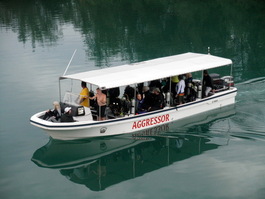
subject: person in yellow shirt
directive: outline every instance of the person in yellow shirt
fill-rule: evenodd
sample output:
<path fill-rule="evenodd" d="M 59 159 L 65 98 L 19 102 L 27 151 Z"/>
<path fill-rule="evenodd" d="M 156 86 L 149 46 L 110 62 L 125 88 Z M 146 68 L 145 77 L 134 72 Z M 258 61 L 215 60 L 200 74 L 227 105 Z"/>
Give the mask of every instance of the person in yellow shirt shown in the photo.
<path fill-rule="evenodd" d="M 176 94 L 176 87 L 179 81 L 178 75 L 174 76 L 172 76 L 171 79 L 171 91 L 173 94 L 174 97 Z"/>
<path fill-rule="evenodd" d="M 90 106 L 89 99 L 89 89 L 87 87 L 86 82 L 81 82 L 81 85 L 82 89 L 80 93 L 79 100 L 80 105 L 88 107 Z"/>
<path fill-rule="evenodd" d="M 176 83 L 176 85 L 179 81 L 178 75 L 174 76 L 172 76 L 171 79 L 172 83 Z"/>

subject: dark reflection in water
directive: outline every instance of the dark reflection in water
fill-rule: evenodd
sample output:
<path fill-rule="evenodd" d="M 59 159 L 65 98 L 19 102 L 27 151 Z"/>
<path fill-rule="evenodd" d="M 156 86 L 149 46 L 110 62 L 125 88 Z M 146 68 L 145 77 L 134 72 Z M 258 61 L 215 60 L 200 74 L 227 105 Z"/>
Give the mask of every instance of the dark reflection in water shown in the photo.
<path fill-rule="evenodd" d="M 88 56 L 94 58 L 98 66 L 110 65 L 110 57 L 119 57 L 129 62 L 133 62 L 190 51 L 207 53 L 207 47 L 211 46 L 211 53 L 233 59 L 235 64 L 235 75 L 238 81 L 242 79 L 242 71 L 251 72 L 251 78 L 256 77 L 265 72 L 263 67 L 258 67 L 265 63 L 264 53 L 265 49 L 265 29 L 260 27 L 265 27 L 265 3 L 259 0 L 255 1 L 187 1 L 166 1 L 162 0 L 138 1 L 123 0 L 118 2 L 114 0 L 65 0 L 61 1 L 43 0 L 34 0 L 20 1 L 10 0 L 0 2 L 0 22 L 1 26 L 16 32 L 20 42 L 31 42 L 34 49 L 38 43 L 44 46 L 57 44 L 58 39 L 63 37 L 64 31 L 64 26 L 72 25 L 75 31 L 81 32 Z M 259 70 L 251 70 L 252 66 Z"/>
<path fill-rule="evenodd" d="M 73 182 L 86 185 L 90 190 L 99 191 L 118 183 L 135 178 L 170 165 L 177 162 L 187 159 L 200 154 L 206 151 L 216 149 L 221 145 L 227 145 L 228 141 L 223 135 L 220 135 L 224 140 L 222 144 L 213 143 L 210 133 L 204 133 L 209 129 L 214 122 L 226 118 L 233 116 L 235 112 L 234 106 L 230 106 L 225 108 L 209 112 L 206 114 L 201 114 L 187 119 L 153 128 L 143 131 L 137 133 L 119 136 L 73 141 L 62 141 L 50 139 L 48 143 L 36 151 L 33 155 L 32 159 L 38 166 L 47 168 L 60 169 L 60 173 Z M 205 129 L 201 130 L 195 127 L 201 127 L 206 124 Z"/>
<path fill-rule="evenodd" d="M 75 142 L 69 143 L 52 140 L 45 146 L 37 150 L 31 159 L 40 166 L 44 167 L 60 169 L 60 173 L 73 182 L 86 185 L 90 189 L 96 191 L 103 190 L 108 187 L 115 184 L 141 176 L 145 174 L 167 166 L 173 163 L 184 160 L 203 153 L 204 151 L 216 149 L 218 146 L 217 144 L 209 143 L 210 139 L 202 136 L 199 137 L 190 135 L 181 135 L 173 137 L 138 137 L 128 138 L 116 137 L 96 139 L 84 142 Z"/>

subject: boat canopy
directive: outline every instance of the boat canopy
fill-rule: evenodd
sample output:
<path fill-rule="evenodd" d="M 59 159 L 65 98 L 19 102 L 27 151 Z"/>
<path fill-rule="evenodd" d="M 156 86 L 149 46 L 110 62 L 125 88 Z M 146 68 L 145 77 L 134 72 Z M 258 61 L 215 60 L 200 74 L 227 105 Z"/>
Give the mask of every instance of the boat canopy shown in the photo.
<path fill-rule="evenodd" d="M 71 79 L 83 81 L 97 86 L 102 89 L 108 89 L 112 88 L 140 83 L 169 77 L 188 73 L 193 72 L 205 70 L 218 67 L 232 64 L 232 60 L 207 54 L 189 53 L 191 52 L 187 53 L 171 56 L 145 61 L 137 63 L 107 68 L 90 71 L 69 75 L 61 76 L 60 79 Z"/>

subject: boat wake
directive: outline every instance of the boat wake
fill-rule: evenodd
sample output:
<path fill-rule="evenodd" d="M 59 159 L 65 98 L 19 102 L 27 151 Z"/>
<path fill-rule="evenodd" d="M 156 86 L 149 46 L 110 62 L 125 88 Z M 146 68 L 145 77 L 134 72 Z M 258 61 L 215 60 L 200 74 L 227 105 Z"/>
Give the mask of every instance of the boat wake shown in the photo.
<path fill-rule="evenodd" d="M 264 104 L 265 100 L 265 77 L 261 77 L 259 78 L 255 78 L 239 84 L 237 84 L 238 90 L 238 94 L 236 98 L 236 102 L 235 106 L 228 107 L 227 109 L 221 109 L 216 112 L 208 113 L 205 115 L 200 116 L 201 120 L 187 122 L 187 124 L 180 126 L 173 127 L 167 135 L 172 136 L 175 134 L 175 136 L 182 134 L 182 135 L 187 134 L 195 136 L 207 137 L 213 140 L 220 139 L 243 139 L 257 141 L 265 141 L 265 108 Z"/>
<path fill-rule="evenodd" d="M 254 78 L 246 81 L 244 82 L 238 83 L 236 84 L 237 86 L 249 84 L 253 84 L 263 82 L 265 82 L 265 77 L 257 77 L 259 78 Z"/>
<path fill-rule="evenodd" d="M 265 108 L 264 104 L 265 100 L 265 77 L 258 78 L 252 79 L 237 85 L 238 89 L 238 94 L 236 98 L 237 103 L 235 107 L 235 115 L 225 120 L 212 125 L 210 130 L 213 132 L 225 133 L 226 131 L 230 136 L 243 138 L 248 139 L 256 140 L 265 141 Z"/>

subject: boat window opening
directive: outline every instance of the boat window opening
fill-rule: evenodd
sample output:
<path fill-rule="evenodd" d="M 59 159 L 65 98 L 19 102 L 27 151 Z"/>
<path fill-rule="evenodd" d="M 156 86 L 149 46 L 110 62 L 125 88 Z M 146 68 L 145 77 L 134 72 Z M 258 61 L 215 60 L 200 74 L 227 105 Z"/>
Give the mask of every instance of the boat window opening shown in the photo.
<path fill-rule="evenodd" d="M 233 74 L 233 64 L 231 64 L 230 67 L 230 75 L 232 78 Z"/>
<path fill-rule="evenodd" d="M 118 87 L 119 93 L 115 98 L 117 98 L 115 102 L 114 102 L 110 93 L 111 88 L 106 92 L 107 96 L 107 100 L 106 119 L 112 119 L 139 114 L 136 109 L 138 108 L 136 104 L 137 100 L 137 94 L 143 92 L 140 89 L 139 84 Z M 78 103 L 80 88 L 80 81 L 73 81 L 71 78 L 69 84 L 66 81 L 66 86 L 62 86 L 60 81 L 60 92 L 65 91 L 61 102 L 75 106 L 81 105 Z M 202 83 L 203 77 L 197 79 L 199 73 L 203 75 L 203 71 L 193 72 L 192 76 L 195 77 L 192 82 L 192 86 L 194 89 L 192 99 L 189 99 L 191 93 L 185 93 L 184 98 L 184 103 L 188 103 L 192 101 L 202 99 L 204 91 L 202 87 Z M 172 88 L 172 76 L 164 79 L 154 80 L 160 83 L 163 81 L 168 82 L 168 89 L 165 89 L 165 82 L 161 87 L 161 91 L 164 96 L 164 107 L 170 107 L 179 106 L 175 96 L 173 96 L 172 90 L 176 88 Z M 233 78 L 230 76 L 225 76 L 222 80 L 223 83 L 218 82 L 221 78 L 221 77 L 212 73 L 212 70 L 209 70 L 214 82 L 215 92 L 210 93 L 213 95 L 216 92 L 220 92 L 229 88 L 232 83 Z M 91 102 L 91 106 L 89 108 L 93 116 L 93 120 L 98 120 L 101 116 L 101 108 L 100 106 L 98 115 L 96 105 Z M 89 84 L 88 87 L 90 88 L 89 91 L 90 96 L 96 95 L 96 85 Z M 151 87 L 154 82 L 151 81 L 147 82 L 143 82 L 143 85 L 147 85 Z M 125 93 L 127 88 L 131 94 Z M 152 93 L 155 87 L 152 88 Z M 67 83 L 69 86 L 67 90 Z M 185 85 L 190 88 L 191 86 Z M 221 84 L 223 86 L 221 89 Z"/>
<path fill-rule="evenodd" d="M 106 119 L 111 119 L 120 118 L 126 116 L 132 116 L 138 114 L 137 107 L 137 95 L 138 93 L 142 94 L 142 90 L 141 90 L 143 86 L 148 86 L 152 93 L 153 93 L 154 88 L 158 87 L 161 91 L 164 97 L 164 104 L 163 108 L 166 108 L 179 106 L 178 102 L 174 93 L 175 89 L 176 89 L 174 84 L 172 84 L 172 75 L 171 77 L 149 81 L 148 81 L 131 85 L 117 87 L 119 94 L 115 96 L 115 100 L 113 101 L 110 91 L 112 89 L 107 89 L 107 98 Z M 70 104 L 74 106 L 79 106 L 80 104 L 78 102 L 80 90 L 80 81 L 71 79 L 60 79 L 64 81 L 63 85 L 59 80 L 60 101 L 63 103 Z M 214 92 L 211 92 L 210 95 L 229 89 L 233 87 L 232 66 L 233 65 L 229 65 L 230 72 L 222 68 L 222 69 L 217 68 L 209 70 L 208 71 L 211 76 L 213 80 L 214 88 Z M 203 83 L 203 71 L 192 72 L 192 84 L 186 85 L 184 99 L 183 103 L 188 103 L 193 101 L 202 99 L 204 90 L 202 83 Z M 90 100 L 89 112 L 91 112 L 94 120 L 98 120 L 99 117 L 101 117 L 101 107 L 99 107 L 99 116 L 97 113 L 97 109 L 96 104 L 92 104 L 96 101 Z M 87 83 L 89 89 L 89 93 L 90 97 L 95 96 L 97 87 L 99 86 Z M 162 86 L 152 86 L 152 83 L 158 83 Z M 132 94 L 125 93 L 127 88 Z M 145 112 L 141 113 L 142 114 L 150 112 L 150 109 Z M 227 76 L 220 76 L 225 75 Z"/>
<path fill-rule="evenodd" d="M 61 76 L 58 80 L 65 80 L 59 83 L 60 99 L 61 107 L 71 107 L 73 119 L 77 122 L 65 123 L 55 123 L 44 120 L 41 116 L 45 114 L 45 110 L 33 115 L 30 120 L 31 124 L 43 129 L 54 139 L 69 140 L 101 136 L 110 135 L 115 135 L 135 132 L 141 130 L 147 130 L 149 128 L 175 121 L 198 114 L 234 104 L 238 89 L 234 87 L 233 76 L 232 60 L 225 58 L 215 56 L 196 53 L 185 53 L 183 54 L 149 60 L 135 64 L 127 64 L 120 66 L 85 72 Z M 119 93 L 115 99 L 119 100 L 118 104 L 110 102 L 111 96 L 115 96 L 109 92 L 109 100 L 106 114 L 108 121 L 98 122 L 98 114 L 96 105 L 91 103 L 89 108 L 80 104 L 80 96 L 82 91 L 80 85 L 82 81 L 86 82 L 91 94 L 96 93 L 96 88 L 112 89 L 118 86 Z M 160 103 L 163 95 L 157 95 L 163 93 L 165 103 L 165 107 L 159 105 L 159 109 L 150 109 L 149 105 L 144 108 L 145 112 L 138 113 L 137 104 L 132 101 L 137 98 L 137 93 L 141 93 L 141 86 L 150 86 L 152 82 L 163 83 L 159 92 L 155 85 L 153 90 L 156 96 L 151 96 L 151 93 L 145 93 L 145 98 L 149 95 L 150 99 Z M 184 105 L 178 104 L 174 95 L 175 87 L 178 83 L 177 78 L 179 74 L 187 75 L 187 80 L 185 86 L 183 101 Z M 212 79 L 212 95 L 204 99 L 202 97 L 204 90 L 203 86 L 202 70 L 208 70 L 208 74 Z M 124 95 L 126 89 L 133 93 Z M 192 81 L 189 77 L 188 73 L 192 73 Z M 115 106 L 118 106 L 117 112 L 115 112 Z M 179 86 L 183 85 L 183 80 L 182 82 Z M 180 94 L 184 93 L 182 89 Z M 126 86 L 130 86 L 128 90 Z M 176 81 L 173 81 L 174 77 Z"/>
<path fill-rule="evenodd" d="M 61 85 L 61 80 L 59 78 L 59 100 L 61 103 L 62 98 Z"/>

